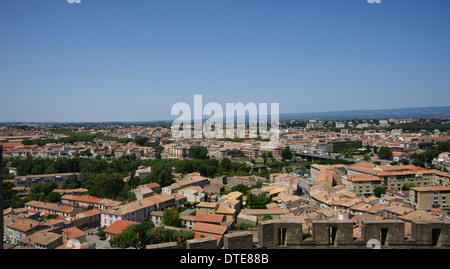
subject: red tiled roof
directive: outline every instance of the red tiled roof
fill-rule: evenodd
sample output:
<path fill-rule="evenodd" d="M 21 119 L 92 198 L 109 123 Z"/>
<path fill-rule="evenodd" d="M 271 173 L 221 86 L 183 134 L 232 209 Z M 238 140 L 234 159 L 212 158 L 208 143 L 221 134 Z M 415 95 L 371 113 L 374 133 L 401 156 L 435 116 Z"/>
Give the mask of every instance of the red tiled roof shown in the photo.
<path fill-rule="evenodd" d="M 224 219 L 224 215 L 212 214 L 197 214 L 194 221 L 199 222 L 216 223 L 221 223 Z"/>
<path fill-rule="evenodd" d="M 34 228 L 39 225 L 39 222 L 35 220 L 29 219 L 17 219 L 13 222 L 11 222 L 10 226 L 11 228 L 25 232 L 26 232 Z"/>
<path fill-rule="evenodd" d="M 379 177 L 367 175 L 348 175 L 348 180 L 355 182 L 370 181 L 381 181 L 381 179 Z"/>
<path fill-rule="evenodd" d="M 87 234 L 79 229 L 80 228 L 75 227 L 71 227 L 69 228 L 63 229 L 62 232 L 64 234 L 70 239 L 76 239 L 86 235 Z"/>
<path fill-rule="evenodd" d="M 210 224 L 206 223 L 196 222 L 192 229 L 192 230 L 196 232 L 211 234 L 216 235 L 222 235 L 227 231 L 227 227 L 226 226 Z"/>
<path fill-rule="evenodd" d="M 410 189 L 412 190 L 419 191 L 448 191 L 450 190 L 450 186 L 430 186 L 426 187 L 414 187 Z"/>
<path fill-rule="evenodd" d="M 3 148 L 7 148 L 19 146 L 23 146 L 25 145 L 20 142 L 3 142 L 1 143 L 0 144 L 1 145 L 2 145 Z"/>
<path fill-rule="evenodd" d="M 211 237 L 215 238 L 217 242 L 216 241 L 216 245 L 220 245 L 219 244 L 222 239 L 222 237 L 220 236 L 215 235 L 211 234 L 203 233 L 196 232 L 194 235 L 194 239 L 198 239 L 204 237 Z"/>
<path fill-rule="evenodd" d="M 131 225 L 140 223 L 131 221 L 123 220 L 116 220 L 116 221 L 106 228 L 104 230 L 105 233 L 115 234 L 119 234 L 126 228 Z"/>
<path fill-rule="evenodd" d="M 66 194 L 61 197 L 62 200 L 76 201 L 80 202 L 93 203 L 97 203 L 95 204 L 101 203 L 102 199 L 103 201 L 104 199 L 88 195 L 72 195 Z"/>

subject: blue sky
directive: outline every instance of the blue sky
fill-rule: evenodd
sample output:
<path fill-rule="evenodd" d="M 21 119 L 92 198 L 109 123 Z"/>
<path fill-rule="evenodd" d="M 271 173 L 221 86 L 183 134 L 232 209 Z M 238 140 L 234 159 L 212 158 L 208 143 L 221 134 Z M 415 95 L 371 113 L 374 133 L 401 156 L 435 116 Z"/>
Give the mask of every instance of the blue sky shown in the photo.
<path fill-rule="evenodd" d="M 365 0 L 104 0 L 81 0 L 81 4 L 70 4 L 65 0 L 1 0 L 0 8 L 0 121 L 139 121 L 173 119 L 170 115 L 171 106 L 180 101 L 193 105 L 194 94 L 203 94 L 203 103 L 218 102 L 224 106 L 226 102 L 280 103 L 280 113 L 315 112 L 341 110 L 394 108 L 450 105 L 450 0 L 382 0 L 380 4 L 370 4 Z"/>

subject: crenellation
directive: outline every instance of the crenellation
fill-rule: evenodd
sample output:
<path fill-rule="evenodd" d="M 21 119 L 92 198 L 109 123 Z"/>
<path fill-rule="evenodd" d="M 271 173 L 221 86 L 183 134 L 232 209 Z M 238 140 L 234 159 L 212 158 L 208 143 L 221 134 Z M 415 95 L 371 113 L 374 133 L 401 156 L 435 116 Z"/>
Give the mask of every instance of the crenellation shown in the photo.
<path fill-rule="evenodd" d="M 260 223 L 258 231 L 258 245 L 262 248 L 270 249 L 277 248 L 366 248 L 374 244 L 382 248 L 450 248 L 450 222 L 445 220 L 425 221 L 416 221 L 412 223 L 412 233 L 410 237 L 405 237 L 405 222 L 398 220 L 387 220 L 365 221 L 361 223 L 362 236 L 358 238 L 353 237 L 353 224 L 351 221 L 339 220 L 316 220 L 312 221 L 311 238 L 303 239 L 302 234 L 298 232 L 302 225 L 301 221 L 264 221 Z"/>

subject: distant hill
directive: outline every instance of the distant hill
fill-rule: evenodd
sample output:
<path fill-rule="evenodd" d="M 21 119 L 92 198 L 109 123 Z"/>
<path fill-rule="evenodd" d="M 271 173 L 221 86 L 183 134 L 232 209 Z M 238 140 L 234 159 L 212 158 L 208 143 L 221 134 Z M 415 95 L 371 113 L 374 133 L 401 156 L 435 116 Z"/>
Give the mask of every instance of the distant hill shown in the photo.
<path fill-rule="evenodd" d="M 436 106 L 432 107 L 426 107 L 404 108 L 388 109 L 366 110 L 356 110 L 336 111 L 320 112 L 290 113 L 280 114 L 279 117 L 280 122 L 292 120 L 304 121 L 307 120 L 341 120 L 364 119 L 388 119 L 392 118 L 399 119 L 415 119 L 424 118 L 428 119 L 433 118 L 450 118 L 450 106 Z M 29 126 L 38 125 L 50 125 L 63 127 L 66 125 L 83 126 L 91 127 L 101 125 L 140 125 L 159 126 L 170 127 L 171 124 L 176 117 L 172 119 L 149 121 L 129 121 L 117 122 L 113 121 L 103 122 L 0 122 L 0 125 L 25 125 Z M 202 120 L 206 120 L 210 117 L 206 117 Z M 267 119 L 270 121 L 270 114 Z M 247 117 L 245 121 L 249 121 Z"/>
<path fill-rule="evenodd" d="M 280 121 L 297 120 L 301 121 L 314 119 L 319 120 L 338 120 L 361 119 L 387 119 L 391 118 L 400 119 L 435 118 L 450 118 L 450 106 L 437 106 L 435 107 L 424 107 L 406 108 L 388 109 L 366 110 L 359 110 L 337 111 L 301 113 L 281 114 L 279 117 Z"/>

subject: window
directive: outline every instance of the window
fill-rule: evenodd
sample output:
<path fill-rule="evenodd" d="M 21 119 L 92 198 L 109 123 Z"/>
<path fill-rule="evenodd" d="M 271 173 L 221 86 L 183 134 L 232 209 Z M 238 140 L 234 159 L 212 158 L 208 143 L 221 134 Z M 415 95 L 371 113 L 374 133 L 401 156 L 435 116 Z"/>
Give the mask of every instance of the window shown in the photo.
<path fill-rule="evenodd" d="M 330 227 L 329 230 L 329 245 L 331 246 L 336 245 L 337 229 L 338 228 Z"/>
<path fill-rule="evenodd" d="M 385 228 L 381 228 L 380 231 L 380 239 L 381 245 L 386 245 L 388 236 L 388 233 L 389 229 Z"/>
<path fill-rule="evenodd" d="M 440 237 L 441 229 L 432 229 L 432 246 L 438 246 L 439 241 Z"/>
<path fill-rule="evenodd" d="M 278 230 L 278 245 L 286 245 L 286 237 L 287 229 L 285 228 L 281 228 L 279 229 Z"/>

